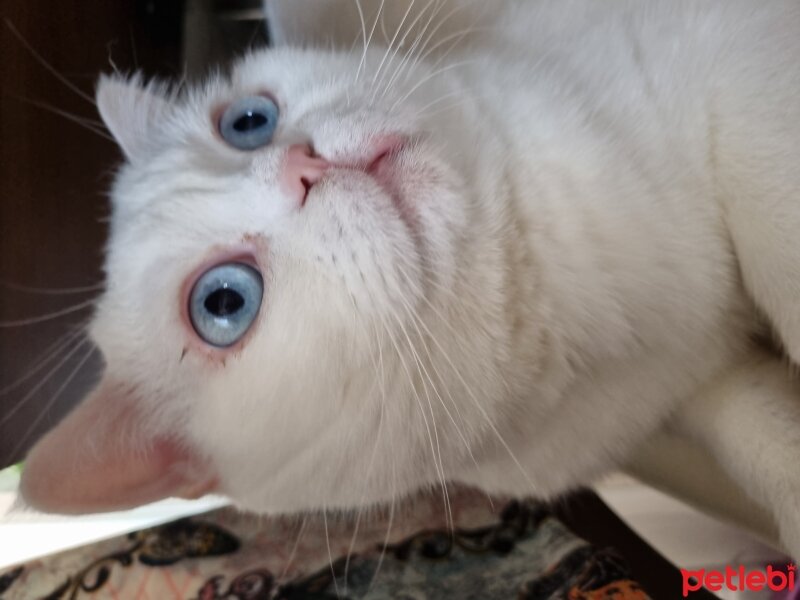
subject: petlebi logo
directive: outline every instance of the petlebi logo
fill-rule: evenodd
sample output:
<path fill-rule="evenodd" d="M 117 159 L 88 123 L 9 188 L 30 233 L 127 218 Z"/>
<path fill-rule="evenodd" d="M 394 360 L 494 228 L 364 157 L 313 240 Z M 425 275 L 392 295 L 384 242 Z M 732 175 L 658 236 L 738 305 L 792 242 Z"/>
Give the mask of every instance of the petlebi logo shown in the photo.
<path fill-rule="evenodd" d="M 690 593 L 698 591 L 705 587 L 709 591 L 716 592 L 724 589 L 732 591 L 795 591 L 796 565 L 790 564 L 784 569 L 776 569 L 769 565 L 763 570 L 747 570 L 743 565 L 736 568 L 732 566 L 726 566 L 724 571 L 699 569 L 695 570 L 681 569 L 683 581 L 683 597 L 688 597 Z"/>

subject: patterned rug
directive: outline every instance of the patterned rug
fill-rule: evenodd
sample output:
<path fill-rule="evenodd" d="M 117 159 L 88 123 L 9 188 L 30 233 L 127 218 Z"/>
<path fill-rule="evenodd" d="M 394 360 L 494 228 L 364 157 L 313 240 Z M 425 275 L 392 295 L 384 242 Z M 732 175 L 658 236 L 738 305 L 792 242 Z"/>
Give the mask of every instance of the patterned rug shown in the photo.
<path fill-rule="evenodd" d="M 574 535 L 543 506 L 534 502 L 493 500 L 474 491 L 462 490 L 450 495 L 451 508 L 447 511 L 441 495 L 418 498 L 390 511 L 344 517 L 317 515 L 300 518 L 261 518 L 225 508 L 34 561 L 0 573 L 0 600 L 109 598 L 123 600 L 325 600 L 370 598 L 375 600 L 480 599 L 648 600 L 646 592 L 631 578 L 623 561 L 609 549 L 596 549 Z"/>

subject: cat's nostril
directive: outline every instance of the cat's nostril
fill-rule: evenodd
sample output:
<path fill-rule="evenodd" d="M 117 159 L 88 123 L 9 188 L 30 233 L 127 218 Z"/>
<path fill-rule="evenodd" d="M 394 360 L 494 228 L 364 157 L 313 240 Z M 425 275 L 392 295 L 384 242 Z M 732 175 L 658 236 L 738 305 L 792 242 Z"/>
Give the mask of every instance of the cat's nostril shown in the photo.
<path fill-rule="evenodd" d="M 315 154 L 313 148 L 307 144 L 295 144 L 288 148 L 281 175 L 281 183 L 284 190 L 299 206 L 304 205 L 307 195 L 314 185 L 319 182 L 327 170 L 331 166 L 329 162 Z"/>

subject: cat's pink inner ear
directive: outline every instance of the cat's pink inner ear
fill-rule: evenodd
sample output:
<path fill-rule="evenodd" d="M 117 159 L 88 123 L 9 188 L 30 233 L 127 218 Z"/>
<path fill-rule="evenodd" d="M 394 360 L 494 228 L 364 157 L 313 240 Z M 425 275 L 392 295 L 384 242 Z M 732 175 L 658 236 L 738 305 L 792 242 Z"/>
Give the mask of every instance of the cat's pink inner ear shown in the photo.
<path fill-rule="evenodd" d="M 195 498 L 211 491 L 216 487 L 216 479 L 205 464 L 175 438 L 148 435 L 146 425 L 137 411 L 135 398 L 113 383 L 104 382 L 34 447 L 25 462 L 21 484 L 21 493 L 27 503 L 40 510 L 68 514 L 109 511 L 129 508 L 171 496 Z"/>

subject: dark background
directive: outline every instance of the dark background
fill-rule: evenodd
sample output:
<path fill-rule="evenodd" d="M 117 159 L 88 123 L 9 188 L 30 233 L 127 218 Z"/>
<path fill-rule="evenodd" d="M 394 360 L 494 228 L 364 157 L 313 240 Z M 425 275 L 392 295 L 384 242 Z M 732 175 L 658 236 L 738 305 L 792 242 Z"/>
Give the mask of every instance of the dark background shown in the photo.
<path fill-rule="evenodd" d="M 111 2 L 87 2 L 79 0 L 2 0 L 0 7 L 0 468 L 21 460 L 29 447 L 79 400 L 96 379 L 101 365 L 88 343 L 78 346 L 83 338 L 68 339 L 92 313 L 89 304 L 102 280 L 101 263 L 106 234 L 107 192 L 121 156 L 114 143 L 105 138 L 94 105 L 58 79 L 63 78 L 91 98 L 100 72 L 141 70 L 148 76 L 195 79 L 216 63 L 222 63 L 248 45 L 267 43 L 257 0 L 115 0 Z M 14 323 L 66 311 L 62 316 L 23 325 Z M 73 121 L 82 119 L 99 133 Z M 73 288 L 96 287 L 75 294 Z"/>
<path fill-rule="evenodd" d="M 90 307 L 38 323 L 16 326 L 8 322 L 37 317 L 88 301 L 97 293 L 45 293 L 30 291 L 16 286 L 55 289 L 91 286 L 101 281 L 100 265 L 106 230 L 103 220 L 107 213 L 106 194 L 114 167 L 122 159 L 114 143 L 44 106 L 96 122 L 96 107 L 60 82 L 43 62 L 91 97 L 98 73 L 111 71 L 110 60 L 123 72 L 139 67 L 149 73 L 173 76 L 179 73 L 181 32 L 180 3 L 121 0 L 88 3 L 77 0 L 3 0 L 0 25 L 0 248 L 0 382 L 0 467 L 21 459 L 28 447 L 79 399 L 96 376 L 100 360 L 91 356 L 70 382 L 66 380 L 90 349 L 89 343 L 77 348 L 78 340 L 53 355 L 53 360 L 31 374 L 47 349 L 91 315 Z M 32 376 L 12 389 L 6 389 L 28 373 Z M 58 367 L 74 347 L 74 354 Z"/>

